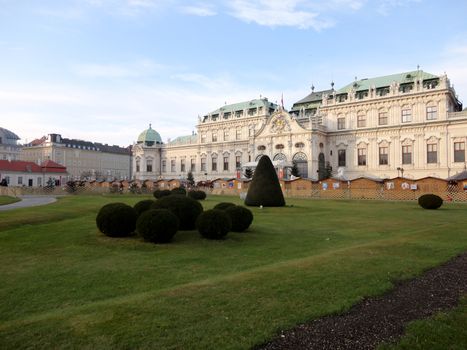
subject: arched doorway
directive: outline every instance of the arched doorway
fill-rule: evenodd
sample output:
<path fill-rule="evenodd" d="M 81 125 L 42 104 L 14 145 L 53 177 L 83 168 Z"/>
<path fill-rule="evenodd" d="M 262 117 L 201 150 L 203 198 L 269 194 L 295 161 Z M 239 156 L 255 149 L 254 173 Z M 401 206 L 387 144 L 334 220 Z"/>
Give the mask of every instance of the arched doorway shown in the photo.
<path fill-rule="evenodd" d="M 307 157 L 305 153 L 301 152 L 297 152 L 293 157 L 293 163 L 296 164 L 298 170 L 301 178 L 308 178 L 308 166 Z"/>

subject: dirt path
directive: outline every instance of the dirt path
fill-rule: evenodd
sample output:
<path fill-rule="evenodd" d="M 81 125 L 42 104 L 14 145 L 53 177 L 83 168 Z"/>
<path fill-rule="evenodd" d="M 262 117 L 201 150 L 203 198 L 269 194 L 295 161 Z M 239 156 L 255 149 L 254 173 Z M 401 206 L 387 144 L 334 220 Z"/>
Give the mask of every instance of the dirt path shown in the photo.
<path fill-rule="evenodd" d="M 282 332 L 280 336 L 268 343 L 256 348 L 269 350 L 284 349 L 330 349 L 334 350 L 351 349 L 374 349 L 384 341 L 394 341 L 401 336 L 407 323 L 419 319 L 426 318 L 440 311 L 450 309 L 456 306 L 461 295 L 467 293 L 467 252 L 438 267 L 433 268 L 415 279 L 399 283 L 385 295 L 364 299 L 345 314 L 325 317 Z"/>

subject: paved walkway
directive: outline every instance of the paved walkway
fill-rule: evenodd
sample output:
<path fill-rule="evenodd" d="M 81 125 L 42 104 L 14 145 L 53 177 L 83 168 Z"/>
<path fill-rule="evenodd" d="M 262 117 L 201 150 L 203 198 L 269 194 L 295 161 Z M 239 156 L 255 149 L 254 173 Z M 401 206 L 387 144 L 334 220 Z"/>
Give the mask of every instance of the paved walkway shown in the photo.
<path fill-rule="evenodd" d="M 32 196 L 20 196 L 21 201 L 14 203 L 0 206 L 0 211 L 13 210 L 13 209 L 24 208 L 28 207 L 39 206 L 53 203 L 57 200 L 55 197 L 49 196 L 34 196 L 30 195 Z"/>

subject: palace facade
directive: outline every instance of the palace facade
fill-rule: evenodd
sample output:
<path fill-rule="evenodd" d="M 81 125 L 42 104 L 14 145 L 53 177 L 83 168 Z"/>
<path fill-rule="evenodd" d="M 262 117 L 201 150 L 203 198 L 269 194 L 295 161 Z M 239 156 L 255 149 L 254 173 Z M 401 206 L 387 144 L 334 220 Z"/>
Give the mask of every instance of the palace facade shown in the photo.
<path fill-rule="evenodd" d="M 296 164 L 301 177 L 315 179 L 324 178 L 331 167 L 333 176 L 348 180 L 363 176 L 379 178 L 390 178 L 398 176 L 409 178 L 420 178 L 428 176 L 446 178 L 464 170 L 466 165 L 465 150 L 467 139 L 467 109 L 463 110 L 447 75 L 438 76 L 418 70 L 410 72 L 368 79 L 357 80 L 341 88 L 315 92 L 313 87 L 310 94 L 294 104 L 290 112 L 264 98 L 224 106 L 198 119 L 197 134 L 181 137 L 164 144 L 159 133 L 151 127 L 140 134 L 133 148 L 132 172 L 135 179 L 185 178 L 190 171 L 197 181 L 219 178 L 242 177 L 246 167 L 254 169 L 260 157 L 267 155 L 272 159 L 280 177 L 289 178 L 292 165 Z"/>

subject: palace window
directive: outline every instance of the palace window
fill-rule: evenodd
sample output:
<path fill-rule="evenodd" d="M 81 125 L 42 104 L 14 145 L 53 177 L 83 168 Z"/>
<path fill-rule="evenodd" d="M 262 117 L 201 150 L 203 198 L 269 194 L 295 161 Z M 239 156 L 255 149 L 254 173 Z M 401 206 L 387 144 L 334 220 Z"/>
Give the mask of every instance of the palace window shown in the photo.
<path fill-rule="evenodd" d="M 185 159 L 181 159 L 180 162 L 180 170 L 181 172 L 185 172 Z"/>
<path fill-rule="evenodd" d="M 366 166 L 366 162 L 367 150 L 366 148 L 360 148 L 356 151 L 358 151 L 358 165 L 361 166 Z"/>
<path fill-rule="evenodd" d="M 201 134 L 201 143 L 206 143 L 206 134 Z"/>
<path fill-rule="evenodd" d="M 152 160 L 146 160 L 146 171 L 148 172 L 152 172 L 153 170 L 153 165 Z"/>
<path fill-rule="evenodd" d="M 465 162 L 465 142 L 455 142 L 454 145 L 454 162 Z"/>
<path fill-rule="evenodd" d="M 337 121 L 337 128 L 338 130 L 342 130 L 345 129 L 345 119 L 343 116 L 342 118 L 338 118 Z"/>
<path fill-rule="evenodd" d="M 257 147 L 257 150 L 260 151 L 264 151 L 266 148 L 266 146 L 262 145 L 261 145 Z"/>
<path fill-rule="evenodd" d="M 176 168 L 175 160 L 171 160 L 171 172 L 175 172 Z"/>
<path fill-rule="evenodd" d="M 18 176 L 17 183 L 18 181 L 18 185 L 22 185 L 23 183 L 23 177 L 22 176 Z"/>
<path fill-rule="evenodd" d="M 228 141 L 229 139 L 229 130 L 227 129 L 224 130 L 224 136 L 223 134 L 224 138 L 224 141 Z"/>
<path fill-rule="evenodd" d="M 166 171 L 166 162 L 167 164 L 166 160 L 162 160 L 162 172 L 165 173 Z"/>
<path fill-rule="evenodd" d="M 212 142 L 217 142 L 217 131 L 213 131 L 212 134 Z"/>
<path fill-rule="evenodd" d="M 436 120 L 437 118 L 437 107 L 435 106 L 428 106 L 426 109 L 426 119 L 429 120 Z"/>
<path fill-rule="evenodd" d="M 241 130 L 242 129 L 238 128 L 236 130 L 236 140 L 240 140 L 241 138 Z"/>
<path fill-rule="evenodd" d="M 201 170 L 202 172 L 206 172 L 206 158 L 201 158 Z"/>
<path fill-rule="evenodd" d="M 403 109 L 401 113 L 402 121 L 404 123 L 413 121 L 412 120 L 412 116 L 411 109 Z"/>
<path fill-rule="evenodd" d="M 379 147 L 379 165 L 388 165 L 388 147 Z"/>
<path fill-rule="evenodd" d="M 213 155 L 212 158 L 212 171 L 217 171 L 217 155 Z"/>
<path fill-rule="evenodd" d="M 224 119 L 226 119 L 230 118 L 231 114 L 231 112 L 225 112 L 223 116 Z"/>
<path fill-rule="evenodd" d="M 236 159 L 236 169 L 239 169 L 241 166 L 241 156 L 238 156 L 237 154 Z"/>
<path fill-rule="evenodd" d="M 138 160 L 140 159 L 136 160 L 136 172 L 140 172 L 140 160 Z"/>
<path fill-rule="evenodd" d="M 427 163 L 433 164 L 431 163 L 437 163 L 437 144 L 427 144 Z"/>
<path fill-rule="evenodd" d="M 228 156 L 224 156 L 223 159 L 223 169 L 224 171 L 228 171 L 229 169 L 229 158 Z"/>
<path fill-rule="evenodd" d="M 256 114 L 257 109 L 255 108 L 250 108 L 248 111 L 248 116 L 252 116 Z"/>
<path fill-rule="evenodd" d="M 388 113 L 386 112 L 380 112 L 378 116 L 378 124 L 381 125 L 387 125 L 388 123 Z"/>
<path fill-rule="evenodd" d="M 357 127 L 366 127 L 366 116 L 363 114 L 361 114 L 357 116 Z"/>
<path fill-rule="evenodd" d="M 408 146 L 402 146 L 402 164 L 412 164 L 412 146 L 410 145 Z"/>
<path fill-rule="evenodd" d="M 346 166 L 346 150 L 338 150 L 338 166 L 341 167 L 341 166 L 344 167 Z"/>
<path fill-rule="evenodd" d="M 196 170 L 196 161 L 193 157 L 191 160 L 191 162 L 190 171 L 193 172 L 197 171 Z"/>
<path fill-rule="evenodd" d="M 240 111 L 236 111 L 235 114 L 236 117 L 238 118 L 242 116 L 243 115 L 243 111 L 241 109 Z"/>

